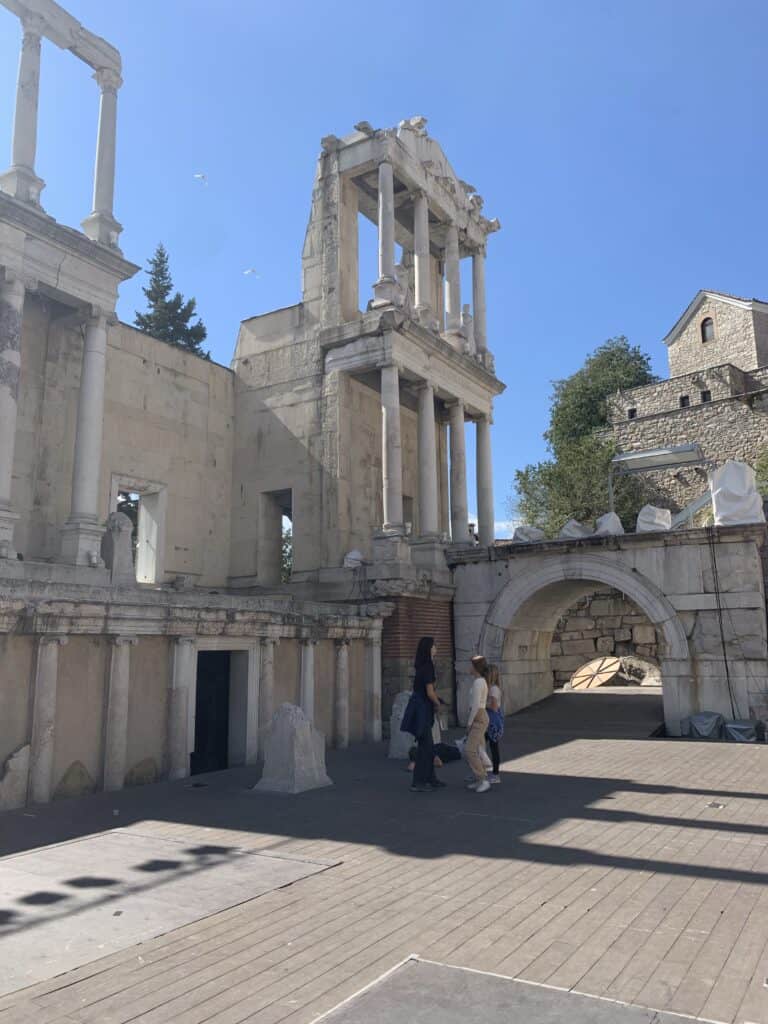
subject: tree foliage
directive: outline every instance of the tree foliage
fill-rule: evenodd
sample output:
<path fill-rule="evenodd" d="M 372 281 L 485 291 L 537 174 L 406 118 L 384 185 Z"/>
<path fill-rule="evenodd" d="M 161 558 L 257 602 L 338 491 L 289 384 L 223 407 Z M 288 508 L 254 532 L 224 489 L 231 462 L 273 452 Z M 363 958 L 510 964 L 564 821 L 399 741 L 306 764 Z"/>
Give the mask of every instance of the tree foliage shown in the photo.
<path fill-rule="evenodd" d="M 293 564 L 293 549 L 292 526 L 284 526 L 282 532 L 281 581 L 285 583 L 290 581 Z"/>
<path fill-rule="evenodd" d="M 145 313 L 136 312 L 135 325 L 139 330 L 167 343 L 175 345 L 206 359 L 210 359 L 210 353 L 202 349 L 202 342 L 206 339 L 207 331 L 199 316 L 195 323 L 190 322 L 196 315 L 196 299 L 185 300 L 180 291 L 175 291 L 170 273 L 168 254 L 163 244 L 159 243 L 148 265 L 149 285 L 142 290 L 147 300 L 148 307 Z"/>
<path fill-rule="evenodd" d="M 583 367 L 567 378 L 554 382 L 551 400 L 550 426 L 544 435 L 553 458 L 536 464 L 531 464 L 516 472 L 517 499 L 510 514 L 540 528 L 553 537 L 570 517 L 583 522 L 593 520 L 608 509 L 607 477 L 610 460 L 615 452 L 615 445 L 608 432 L 608 397 L 616 391 L 655 382 L 648 356 L 621 336 L 606 341 L 587 358 Z M 640 477 L 623 477 L 615 481 L 615 510 L 627 527 L 649 495 Z"/>

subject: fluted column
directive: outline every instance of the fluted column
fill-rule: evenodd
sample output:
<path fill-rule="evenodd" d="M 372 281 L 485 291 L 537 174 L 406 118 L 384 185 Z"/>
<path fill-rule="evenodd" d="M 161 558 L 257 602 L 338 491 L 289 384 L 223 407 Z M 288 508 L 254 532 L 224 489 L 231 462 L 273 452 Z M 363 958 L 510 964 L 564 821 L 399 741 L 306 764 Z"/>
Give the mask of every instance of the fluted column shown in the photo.
<path fill-rule="evenodd" d="M 413 225 L 415 270 L 415 309 L 418 319 L 423 322 L 433 321 L 434 317 L 431 280 L 429 223 L 429 208 L 426 193 L 422 190 L 417 190 L 413 196 L 413 206 L 414 221 Z"/>
<path fill-rule="evenodd" d="M 187 777 L 190 773 L 190 754 L 194 744 L 194 702 L 196 695 L 197 657 L 197 647 L 193 637 L 181 637 L 174 640 L 168 711 L 168 752 L 169 778 L 173 780 Z"/>
<path fill-rule="evenodd" d="M 436 535 L 439 531 L 436 432 L 434 398 L 434 387 L 428 382 L 423 382 L 419 390 L 418 399 L 418 457 L 419 479 L 419 514 L 420 532 L 422 536 Z"/>
<path fill-rule="evenodd" d="M 302 639 L 301 644 L 300 689 L 300 706 L 311 723 L 315 723 L 315 651 L 316 641 L 311 639 Z"/>
<path fill-rule="evenodd" d="M 62 556 L 65 561 L 80 565 L 98 565 L 100 542 L 103 531 L 98 524 L 100 470 L 103 435 L 103 419 L 107 338 L 107 318 L 102 314 L 97 314 L 90 319 L 86 327 L 80 384 L 73 471 L 70 516 L 63 529 Z"/>
<path fill-rule="evenodd" d="M 403 533 L 403 502 L 400 399 L 399 384 L 399 373 L 397 365 L 388 365 L 381 368 L 382 445 L 384 530 L 393 533 Z"/>
<path fill-rule="evenodd" d="M 36 15 L 28 14 L 22 18 L 23 35 L 18 74 L 12 145 L 11 168 L 0 177 L 0 190 L 21 200 L 38 204 L 44 183 L 35 173 L 34 167 L 36 154 L 38 113 L 41 42 L 43 20 Z"/>
<path fill-rule="evenodd" d="M 381 699 L 382 679 L 382 660 L 381 637 L 377 636 L 366 640 L 366 662 L 365 703 L 365 736 L 368 741 L 379 742 L 382 737 Z"/>
<path fill-rule="evenodd" d="M 494 538 L 494 507 L 492 462 L 490 428 L 492 420 L 489 415 L 480 417 L 476 424 L 476 475 L 478 522 L 478 535 L 479 543 L 484 546 L 492 545 Z"/>
<path fill-rule="evenodd" d="M 461 308 L 460 279 L 460 266 L 458 228 L 455 224 L 449 224 L 446 229 L 445 266 L 445 331 L 454 346 L 460 348 Z"/>
<path fill-rule="evenodd" d="M 450 494 L 452 543 L 457 544 L 469 543 L 465 440 L 464 405 L 459 399 L 449 404 L 450 428 Z"/>
<path fill-rule="evenodd" d="M 122 84 L 122 79 L 116 71 L 109 69 L 99 69 L 93 76 L 100 88 L 100 100 L 96 158 L 94 175 L 93 208 L 91 214 L 81 223 L 85 234 L 94 241 L 115 247 L 122 227 L 113 216 L 116 150 L 117 91 Z"/>
<path fill-rule="evenodd" d="M 259 727 L 262 734 L 269 728 L 274 714 L 274 655 L 276 640 L 272 638 L 263 638 L 260 643 L 261 651 L 259 697 Z"/>
<path fill-rule="evenodd" d="M 103 773 L 103 785 L 105 792 L 123 789 L 127 765 L 127 748 L 130 678 L 130 661 L 131 649 L 137 642 L 136 638 L 115 636 L 111 641 L 111 649 L 106 713 Z"/>
<path fill-rule="evenodd" d="M 16 554 L 13 541 L 14 527 L 18 517 L 11 504 L 12 477 L 14 460 L 20 366 L 21 331 L 25 291 L 24 282 L 17 278 L 7 277 L 0 285 L 0 557 L 15 558 Z"/>
<path fill-rule="evenodd" d="M 392 304 L 397 287 L 395 273 L 395 242 L 394 231 L 395 225 L 394 202 L 394 180 L 392 164 L 383 160 L 378 167 L 378 265 L 379 275 L 374 287 L 374 306 Z"/>
<path fill-rule="evenodd" d="M 247 650 L 247 679 L 245 760 L 248 765 L 257 762 L 259 751 L 260 710 L 261 662 L 261 644 L 256 644 Z"/>
<path fill-rule="evenodd" d="M 349 676 L 349 641 L 345 639 L 336 640 L 335 653 L 336 657 L 334 718 L 335 722 L 335 744 L 337 748 L 346 748 L 349 744 L 350 681 Z"/>
<path fill-rule="evenodd" d="M 46 803 L 50 801 L 53 785 L 52 773 L 55 749 L 55 727 L 57 695 L 59 651 L 67 642 L 67 637 L 42 635 L 38 641 L 35 670 L 33 702 L 29 787 L 29 800 L 34 803 Z"/>
<path fill-rule="evenodd" d="M 472 255 L 473 316 L 475 350 L 479 354 L 485 353 L 487 346 L 485 271 L 486 249 L 483 245 Z"/>

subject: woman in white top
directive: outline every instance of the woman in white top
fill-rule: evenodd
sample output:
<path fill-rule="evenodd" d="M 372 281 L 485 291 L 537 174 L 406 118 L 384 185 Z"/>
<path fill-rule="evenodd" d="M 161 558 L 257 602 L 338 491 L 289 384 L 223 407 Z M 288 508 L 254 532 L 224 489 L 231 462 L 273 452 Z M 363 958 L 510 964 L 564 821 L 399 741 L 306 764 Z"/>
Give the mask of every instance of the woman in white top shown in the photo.
<path fill-rule="evenodd" d="M 499 745 L 504 729 L 504 716 L 502 704 L 502 694 L 499 671 L 497 665 L 488 665 L 489 670 L 487 679 L 488 685 L 488 693 L 487 708 L 489 720 L 489 725 L 486 734 L 491 753 L 492 769 L 489 780 L 493 784 L 497 784 L 501 781 L 499 773 L 500 759 L 500 750 Z"/>
<path fill-rule="evenodd" d="M 489 721 L 486 705 L 488 700 L 488 689 L 486 680 L 489 668 L 487 661 L 482 655 L 476 655 L 470 660 L 474 676 L 471 694 L 470 706 L 467 721 L 468 734 L 465 749 L 465 756 L 475 780 L 468 787 L 479 793 L 487 792 L 490 788 L 486 773 L 486 768 L 479 752 L 484 750 L 486 733 Z"/>

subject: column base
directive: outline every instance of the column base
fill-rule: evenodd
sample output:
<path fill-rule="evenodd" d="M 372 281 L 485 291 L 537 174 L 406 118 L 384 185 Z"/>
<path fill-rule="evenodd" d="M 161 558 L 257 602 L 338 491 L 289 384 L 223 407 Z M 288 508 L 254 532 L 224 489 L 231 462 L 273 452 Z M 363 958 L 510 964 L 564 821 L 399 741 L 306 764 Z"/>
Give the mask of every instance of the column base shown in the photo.
<path fill-rule="evenodd" d="M 374 283 L 373 288 L 374 297 L 370 305 L 371 309 L 400 304 L 401 296 L 400 286 L 394 277 L 382 277 Z"/>
<path fill-rule="evenodd" d="M 40 206 L 40 195 L 46 183 L 36 176 L 32 169 L 21 165 L 14 165 L 10 169 L 0 176 L 0 191 L 22 201 L 30 203 L 36 206 Z"/>
<path fill-rule="evenodd" d="M 104 529 L 93 521 L 77 520 L 69 520 L 62 529 L 61 561 L 67 564 L 100 568 L 104 568 L 104 562 L 101 556 L 101 541 L 104 534 Z"/>
<path fill-rule="evenodd" d="M 461 353 L 464 353 L 466 340 L 460 329 L 449 329 L 444 332 L 443 337 L 455 350 Z"/>
<path fill-rule="evenodd" d="M 439 322 L 433 310 L 428 305 L 414 308 L 414 317 L 421 326 L 432 332 L 439 333 Z"/>
<path fill-rule="evenodd" d="M 392 532 L 393 528 L 385 528 L 373 536 L 373 563 L 388 563 L 395 562 L 410 563 L 410 547 L 405 537 L 401 527 L 399 532 Z"/>
<path fill-rule="evenodd" d="M 413 564 L 419 568 L 446 570 L 445 545 L 437 535 L 425 535 L 410 541 L 410 547 Z"/>
<path fill-rule="evenodd" d="M 0 560 L 4 559 L 15 560 L 17 556 L 17 553 L 13 543 L 15 525 L 20 517 L 18 513 L 14 512 L 10 509 L 6 509 L 0 508 Z"/>
<path fill-rule="evenodd" d="M 84 233 L 89 239 L 108 246 L 118 251 L 118 239 L 123 227 L 114 217 L 107 213 L 95 211 L 81 222 Z"/>

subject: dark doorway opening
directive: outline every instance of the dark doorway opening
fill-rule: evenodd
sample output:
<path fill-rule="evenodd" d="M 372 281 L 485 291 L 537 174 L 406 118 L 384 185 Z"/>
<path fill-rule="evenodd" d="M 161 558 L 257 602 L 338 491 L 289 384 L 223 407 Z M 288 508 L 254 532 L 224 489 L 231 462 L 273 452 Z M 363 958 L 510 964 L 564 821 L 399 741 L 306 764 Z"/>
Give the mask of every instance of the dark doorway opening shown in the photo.
<path fill-rule="evenodd" d="M 195 745 L 191 757 L 191 775 L 228 768 L 230 683 L 230 651 L 203 651 L 198 653 L 195 717 Z"/>

